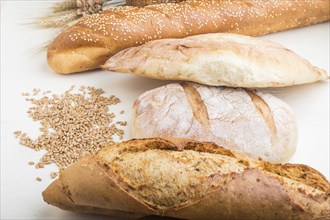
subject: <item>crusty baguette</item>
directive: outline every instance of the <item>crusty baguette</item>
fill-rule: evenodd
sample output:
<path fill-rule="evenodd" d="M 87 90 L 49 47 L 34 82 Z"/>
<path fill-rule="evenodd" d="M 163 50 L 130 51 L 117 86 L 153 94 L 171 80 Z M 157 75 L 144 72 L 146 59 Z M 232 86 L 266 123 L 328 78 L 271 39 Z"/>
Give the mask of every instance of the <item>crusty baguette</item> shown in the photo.
<path fill-rule="evenodd" d="M 330 184 L 323 175 L 308 166 L 291 164 L 280 165 L 272 164 L 258 160 L 253 160 L 245 156 L 237 154 L 211 143 L 190 141 L 177 144 L 161 139 L 139 139 L 125 142 L 105 148 L 96 154 L 85 157 L 61 172 L 59 179 L 55 180 L 43 193 L 44 200 L 48 203 L 66 210 L 132 218 L 154 215 L 173 217 L 184 219 L 284 219 L 326 219 L 330 217 L 329 196 Z"/>
<path fill-rule="evenodd" d="M 288 0 L 238 0 L 234 1 L 228 0 L 217 1 L 213 0 L 192 0 L 187 2 L 151 5 L 141 8 L 125 6 L 107 9 L 100 13 L 85 17 L 75 25 L 60 34 L 48 48 L 47 56 L 48 64 L 54 71 L 65 74 L 84 71 L 99 68 L 109 57 L 126 48 L 139 45 L 152 40 L 164 38 L 178 38 L 205 33 L 230 32 L 248 35 L 260 35 L 327 21 L 330 17 L 329 1 L 319 0 L 300 0 L 296 1 Z"/>
<path fill-rule="evenodd" d="M 266 161 L 276 163 L 288 161 L 294 153 L 297 147 L 298 133 L 295 116 L 291 107 L 281 100 L 269 94 L 260 91 L 246 90 L 240 88 L 214 87 L 205 86 L 197 84 L 184 82 L 180 84 L 176 83 L 166 85 L 146 92 L 139 96 L 134 103 L 133 108 L 133 116 L 132 120 L 133 138 L 169 137 L 182 138 L 188 138 L 199 141 L 210 141 L 233 151 L 246 154 L 253 158 L 261 158 Z"/>
<path fill-rule="evenodd" d="M 131 73 L 151 78 L 155 78 L 165 80 L 180 80 L 197 82 L 205 85 L 239 87 L 279 87 L 310 83 L 329 78 L 325 70 L 316 67 L 303 58 L 279 44 L 263 39 L 234 34 L 224 33 L 217 33 L 215 34 L 207 34 L 192 36 L 180 39 L 163 39 L 149 42 L 143 45 L 126 49 L 118 53 L 109 59 L 102 68 L 112 71 L 126 73 Z"/>
<path fill-rule="evenodd" d="M 143 7 L 148 5 L 164 3 L 176 3 L 181 2 L 186 0 L 126 0 L 126 5 L 131 6 Z"/>

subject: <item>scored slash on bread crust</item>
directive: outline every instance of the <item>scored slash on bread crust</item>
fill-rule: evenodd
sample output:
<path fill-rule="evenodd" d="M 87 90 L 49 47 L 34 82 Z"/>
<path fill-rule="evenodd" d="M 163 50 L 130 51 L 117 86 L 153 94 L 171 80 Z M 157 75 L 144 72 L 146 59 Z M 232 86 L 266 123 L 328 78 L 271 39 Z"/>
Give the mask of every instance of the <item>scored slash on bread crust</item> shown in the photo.
<path fill-rule="evenodd" d="M 182 87 L 184 91 L 190 106 L 192 109 L 193 115 L 196 120 L 202 125 L 206 128 L 210 128 L 210 124 L 209 117 L 208 113 L 207 108 L 204 103 L 200 95 L 191 83 L 184 82 L 180 84 Z"/>
<path fill-rule="evenodd" d="M 87 156 L 61 172 L 60 178 L 53 182 L 43 193 L 44 201 L 66 210 L 135 218 L 152 215 L 156 215 L 188 219 L 243 219 L 297 219 L 325 219 L 330 217 L 329 196 L 330 184 L 323 175 L 308 166 L 291 164 L 279 165 L 251 159 L 245 156 L 234 153 L 212 143 L 190 141 L 182 142 L 178 145 L 168 140 L 157 138 L 153 139 L 140 139 L 127 141 L 104 149 L 95 155 Z"/>
<path fill-rule="evenodd" d="M 47 52 L 48 65 L 56 72 L 66 74 L 99 68 L 111 56 L 124 49 L 142 44 L 151 40 L 167 38 L 180 38 L 193 35 L 209 33 L 229 32 L 253 36 L 275 32 L 322 22 L 329 20 L 329 1 L 319 0 L 237 0 L 233 1 L 229 0 L 214 1 L 206 0 L 192 0 L 187 2 L 152 5 L 141 8 L 133 7 L 120 7 L 110 8 L 99 13 L 84 17 L 77 24 L 62 32 L 50 45 Z"/>
<path fill-rule="evenodd" d="M 257 110 L 267 123 L 267 125 L 271 134 L 271 135 L 273 138 L 276 134 L 276 127 L 272 111 L 266 102 L 259 96 L 254 92 L 247 90 L 245 90 L 246 92 L 251 98 L 252 103 L 254 104 Z"/>

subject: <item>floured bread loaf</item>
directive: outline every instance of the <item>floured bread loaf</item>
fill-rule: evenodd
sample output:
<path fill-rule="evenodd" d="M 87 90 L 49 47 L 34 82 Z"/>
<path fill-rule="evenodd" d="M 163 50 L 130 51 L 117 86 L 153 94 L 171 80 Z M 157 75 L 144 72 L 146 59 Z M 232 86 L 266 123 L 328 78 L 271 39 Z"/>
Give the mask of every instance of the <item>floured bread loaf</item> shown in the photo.
<path fill-rule="evenodd" d="M 291 108 L 285 103 L 272 95 L 256 91 L 245 90 L 240 88 L 212 87 L 191 83 L 183 83 L 181 84 L 173 83 L 147 92 L 138 97 L 133 106 L 133 138 L 162 137 L 188 138 L 200 141 L 210 141 L 229 149 L 237 152 L 244 153 L 254 158 L 261 158 L 267 161 L 274 162 L 283 162 L 288 161 L 295 151 L 297 144 L 297 126 L 294 114 Z"/>
<path fill-rule="evenodd" d="M 46 202 L 66 210 L 128 218 L 138 218 L 156 215 L 195 220 L 213 220 L 226 219 L 230 220 L 253 219 L 302 219 L 329 219 L 330 215 L 329 199 L 330 185 L 324 176 L 317 171 L 305 165 L 291 164 L 280 165 L 267 163 L 260 160 L 253 160 L 245 156 L 237 154 L 211 143 L 188 142 L 177 145 L 172 142 L 160 139 L 150 139 L 144 140 L 138 139 L 125 142 L 105 148 L 96 154 L 87 156 L 61 172 L 59 179 L 55 180 L 43 193 L 43 197 Z"/>
<path fill-rule="evenodd" d="M 193 36 L 181 39 L 164 39 L 150 42 L 138 47 L 133 47 L 122 51 L 109 59 L 102 67 L 106 70 L 125 73 L 131 73 L 147 77 L 165 80 L 181 80 L 197 82 L 206 85 L 240 87 L 274 87 L 289 86 L 298 84 L 311 83 L 320 80 L 329 78 L 325 71 L 313 66 L 311 63 L 289 50 L 278 44 L 268 40 L 233 34 L 218 33 L 220 34 L 208 34 Z"/>

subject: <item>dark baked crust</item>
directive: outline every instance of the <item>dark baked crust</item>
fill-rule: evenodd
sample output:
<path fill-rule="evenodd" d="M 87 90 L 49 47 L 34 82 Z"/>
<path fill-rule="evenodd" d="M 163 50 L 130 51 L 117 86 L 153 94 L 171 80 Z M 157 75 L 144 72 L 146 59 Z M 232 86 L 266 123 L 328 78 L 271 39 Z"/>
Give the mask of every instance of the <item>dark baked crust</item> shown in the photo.
<path fill-rule="evenodd" d="M 311 219 L 326 219 L 330 217 L 329 198 L 330 184 L 322 174 L 306 166 L 296 165 L 289 166 L 303 167 L 304 171 L 300 169 L 292 169 L 294 173 L 286 172 L 285 177 L 277 174 L 280 169 L 288 171 L 284 165 L 273 165 L 266 170 L 262 168 L 269 164 L 259 160 L 252 160 L 244 156 L 229 151 L 212 143 L 188 141 L 184 141 L 178 144 L 162 139 L 138 139 L 111 146 L 100 151 L 97 155 L 85 157 L 62 172 L 60 178 L 54 181 L 43 193 L 44 201 L 63 209 L 74 211 L 115 216 L 130 217 L 134 218 L 153 215 L 164 216 L 186 219 Z M 146 197 L 142 197 L 139 189 L 131 185 L 133 178 L 126 175 L 124 179 L 121 173 L 128 172 L 108 162 L 110 157 L 115 156 L 116 160 L 124 160 L 126 153 L 134 153 L 154 151 L 159 155 L 165 156 L 171 152 L 181 152 L 189 158 L 193 151 L 201 155 L 205 153 L 222 155 L 229 158 L 234 158 L 236 162 L 247 167 L 244 171 L 221 174 L 222 167 L 219 167 L 219 171 L 209 176 L 207 181 L 202 183 L 205 190 L 202 197 L 194 196 L 185 203 L 174 204 L 169 207 L 152 204 Z M 296 178 L 294 185 L 287 184 L 292 175 L 298 177 L 299 173 L 308 176 L 312 175 L 318 185 L 310 184 L 304 177 Z M 195 188 L 189 184 L 182 188 L 183 192 L 188 193 L 195 192 Z M 149 174 L 149 178 L 158 178 L 161 174 L 159 170 Z M 307 191 L 313 187 L 320 189 L 316 194 L 311 194 Z M 141 163 L 141 167 L 135 167 L 137 172 L 146 168 L 147 164 Z M 163 193 L 171 193 L 171 187 L 165 188 Z M 174 186 L 180 187 L 181 185 L 174 182 Z M 144 181 L 143 186 L 147 187 L 148 183 Z M 175 164 L 165 164 L 170 167 Z"/>

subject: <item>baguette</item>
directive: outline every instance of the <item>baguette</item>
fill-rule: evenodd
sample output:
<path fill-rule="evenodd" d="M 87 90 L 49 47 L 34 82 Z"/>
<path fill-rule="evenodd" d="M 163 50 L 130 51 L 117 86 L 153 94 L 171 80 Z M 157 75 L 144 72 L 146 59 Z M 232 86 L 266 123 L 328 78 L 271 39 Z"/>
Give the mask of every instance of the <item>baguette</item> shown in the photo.
<path fill-rule="evenodd" d="M 325 70 L 316 67 L 306 60 L 293 52 L 276 43 L 263 39 L 234 34 L 222 33 L 191 36 L 180 39 L 163 39 L 149 42 L 143 45 L 126 49 L 118 53 L 109 59 L 102 68 L 111 71 L 134 74 L 146 77 L 167 80 L 178 80 L 191 81 L 207 85 L 237 87 L 279 87 L 310 83 L 329 78 Z"/>
<path fill-rule="evenodd" d="M 43 197 L 46 202 L 66 210 L 107 215 L 128 218 L 139 218 L 154 215 L 188 219 L 280 219 L 329 219 L 330 215 L 329 198 L 330 185 L 324 176 L 317 171 L 305 165 L 289 164 L 282 165 L 272 164 L 258 160 L 253 160 L 245 156 L 237 154 L 211 143 L 189 141 L 178 144 L 162 139 L 139 139 L 125 142 L 105 148 L 94 155 L 87 156 L 61 172 L 59 179 L 55 180 L 43 193 Z"/>
<path fill-rule="evenodd" d="M 176 3 L 181 2 L 186 0 L 126 0 L 126 5 L 131 6 L 143 7 L 148 5 L 164 3 Z"/>
<path fill-rule="evenodd" d="M 212 0 L 192 0 L 187 2 L 151 5 L 141 8 L 128 6 L 111 8 L 84 18 L 79 22 L 57 36 L 47 49 L 47 60 L 49 65 L 55 72 L 66 74 L 99 68 L 111 56 L 126 48 L 139 45 L 152 40 L 164 38 L 177 38 L 206 33 L 230 32 L 247 35 L 260 35 L 313 24 L 330 20 L 330 1 L 318 0 L 301 0 L 297 1 L 287 0 L 239 0 L 235 1 L 227 0 L 218 1 Z"/>
<path fill-rule="evenodd" d="M 134 138 L 168 137 L 185 138 L 189 138 L 198 141 L 210 141 L 233 151 L 246 154 L 254 159 L 261 158 L 266 161 L 276 163 L 288 161 L 296 150 L 298 138 L 298 131 L 295 116 L 291 107 L 279 99 L 269 94 L 253 90 L 236 89 L 224 87 L 211 87 L 185 82 L 180 84 L 176 83 L 166 85 L 146 92 L 138 97 L 134 103 L 132 123 Z"/>

